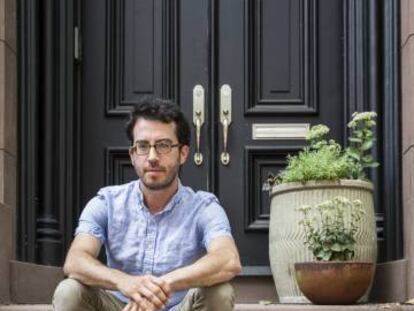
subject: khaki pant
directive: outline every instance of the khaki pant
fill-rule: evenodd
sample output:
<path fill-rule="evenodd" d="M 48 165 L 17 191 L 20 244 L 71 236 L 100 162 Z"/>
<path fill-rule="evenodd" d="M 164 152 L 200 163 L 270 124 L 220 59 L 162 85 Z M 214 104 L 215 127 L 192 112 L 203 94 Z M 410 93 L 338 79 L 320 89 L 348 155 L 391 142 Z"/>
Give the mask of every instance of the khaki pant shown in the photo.
<path fill-rule="evenodd" d="M 55 291 L 53 299 L 53 306 L 55 311 L 120 311 L 124 308 L 125 304 L 109 293 L 104 290 L 98 288 L 86 286 L 79 282 L 73 279 L 64 279 L 58 286 Z M 180 304 L 172 309 L 175 311 L 228 311 L 233 310 L 234 302 L 234 294 L 232 286 L 228 283 L 223 283 L 211 287 L 191 289 Z"/>

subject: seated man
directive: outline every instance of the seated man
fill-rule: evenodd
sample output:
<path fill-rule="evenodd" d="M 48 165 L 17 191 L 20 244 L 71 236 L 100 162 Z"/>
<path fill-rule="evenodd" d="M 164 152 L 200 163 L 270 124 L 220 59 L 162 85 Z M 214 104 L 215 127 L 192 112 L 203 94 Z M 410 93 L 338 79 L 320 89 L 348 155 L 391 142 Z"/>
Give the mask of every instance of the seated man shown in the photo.
<path fill-rule="evenodd" d="M 64 271 L 69 278 L 61 282 L 56 289 L 53 300 L 54 309 L 58 311 L 107 310 L 139 311 L 158 310 L 204 310 L 221 311 L 232 310 L 234 297 L 231 285 L 227 282 L 240 272 L 241 268 L 238 252 L 232 237 L 227 217 L 214 194 L 202 191 L 194 192 L 191 188 L 181 185 L 178 175 L 180 166 L 184 164 L 189 154 L 190 128 L 181 111 L 171 102 L 152 98 L 136 106 L 127 125 L 127 134 L 132 143 L 129 155 L 139 179 L 123 185 L 102 188 L 95 197 L 90 200 L 81 214 L 75 237 L 67 255 Z M 106 250 L 107 266 L 96 260 L 103 244 Z"/>

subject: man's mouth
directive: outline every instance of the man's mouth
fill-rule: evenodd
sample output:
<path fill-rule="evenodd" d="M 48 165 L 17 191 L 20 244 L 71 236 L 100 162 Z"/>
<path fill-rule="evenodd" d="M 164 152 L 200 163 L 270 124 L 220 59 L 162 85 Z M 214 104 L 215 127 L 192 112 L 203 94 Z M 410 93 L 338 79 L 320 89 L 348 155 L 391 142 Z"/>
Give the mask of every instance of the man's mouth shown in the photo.
<path fill-rule="evenodd" d="M 162 172 L 165 170 L 161 169 L 148 169 L 144 171 L 147 173 L 155 173 Z"/>

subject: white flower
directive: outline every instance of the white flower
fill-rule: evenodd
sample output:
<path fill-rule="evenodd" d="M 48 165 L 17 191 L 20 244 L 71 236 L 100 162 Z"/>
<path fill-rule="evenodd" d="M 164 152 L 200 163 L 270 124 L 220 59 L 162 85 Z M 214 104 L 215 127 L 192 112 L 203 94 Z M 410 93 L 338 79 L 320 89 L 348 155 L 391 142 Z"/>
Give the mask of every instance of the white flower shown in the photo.
<path fill-rule="evenodd" d="M 375 125 L 375 121 L 371 120 L 374 119 L 377 115 L 377 113 L 373 111 L 369 111 L 367 112 L 354 112 L 352 115 L 352 120 L 348 123 L 348 127 L 352 128 L 356 127 L 359 122 L 362 121 L 369 121 L 370 125 Z"/>
<path fill-rule="evenodd" d="M 311 128 L 306 137 L 307 140 L 310 140 L 319 139 L 326 135 L 330 130 L 328 127 L 322 124 L 318 124 L 320 125 L 316 125 Z"/>

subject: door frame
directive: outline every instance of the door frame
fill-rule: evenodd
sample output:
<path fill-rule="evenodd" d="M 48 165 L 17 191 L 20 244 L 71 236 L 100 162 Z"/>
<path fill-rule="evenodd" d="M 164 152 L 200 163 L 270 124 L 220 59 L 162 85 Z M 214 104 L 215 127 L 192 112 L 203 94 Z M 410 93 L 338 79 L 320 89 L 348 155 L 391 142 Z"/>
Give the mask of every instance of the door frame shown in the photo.
<path fill-rule="evenodd" d="M 19 134 L 18 181 L 17 236 L 16 255 L 19 260 L 44 264 L 61 265 L 73 234 L 73 226 L 80 212 L 79 202 L 80 124 L 80 78 L 81 54 L 75 59 L 75 55 L 81 51 L 78 33 L 73 29 L 81 29 L 80 1 L 62 1 L 18 0 L 18 90 L 19 112 L 18 126 Z M 379 247 L 379 261 L 387 261 L 403 258 L 402 222 L 401 159 L 400 54 L 400 0 L 385 0 L 379 5 L 376 0 L 361 1 L 357 0 L 346 0 L 344 4 L 344 101 L 347 105 L 344 114 L 348 121 L 353 111 L 374 109 L 380 113 L 378 132 L 377 152 L 382 166 L 372 176 L 378 190 L 376 194 Z M 211 24 L 211 94 L 217 94 L 215 54 L 218 50 L 215 23 Z M 210 12 L 212 21 L 216 19 L 217 0 L 211 0 Z M 210 96 L 208 101 L 213 114 L 215 109 Z M 42 133 L 53 133 L 46 142 Z M 210 188 L 213 192 L 217 181 L 211 180 Z M 210 135 L 215 133 L 210 129 Z"/>
<path fill-rule="evenodd" d="M 73 224 L 79 212 L 76 207 L 79 194 L 78 186 L 80 129 L 79 118 L 79 98 L 80 82 L 79 59 L 75 60 L 75 45 L 80 50 L 74 43 L 75 37 L 75 26 L 79 25 L 79 9 L 80 0 L 66 1 L 17 0 L 18 64 L 18 170 L 17 199 L 16 232 L 16 258 L 23 261 L 54 265 L 62 265 L 65 254 L 73 235 Z M 54 133 L 47 141 L 41 134 L 40 127 Z M 46 125 L 39 120 L 40 116 L 49 121 Z"/>

